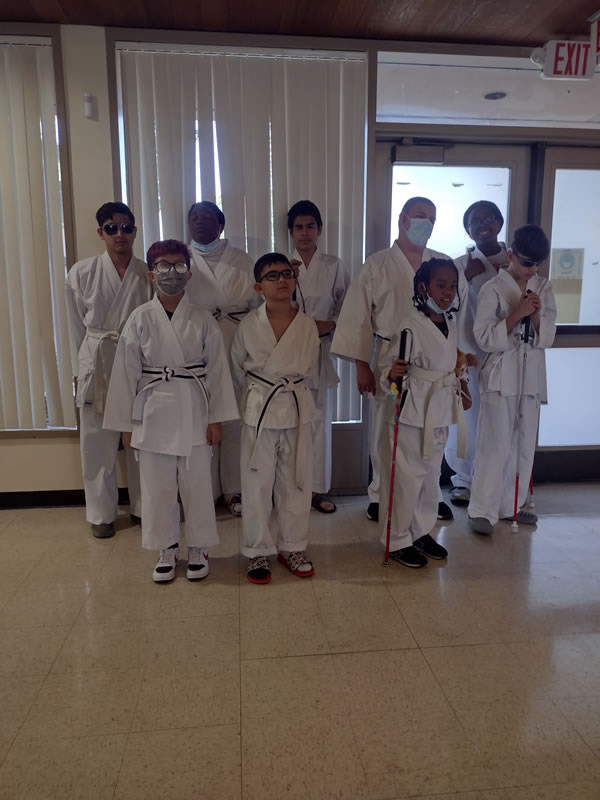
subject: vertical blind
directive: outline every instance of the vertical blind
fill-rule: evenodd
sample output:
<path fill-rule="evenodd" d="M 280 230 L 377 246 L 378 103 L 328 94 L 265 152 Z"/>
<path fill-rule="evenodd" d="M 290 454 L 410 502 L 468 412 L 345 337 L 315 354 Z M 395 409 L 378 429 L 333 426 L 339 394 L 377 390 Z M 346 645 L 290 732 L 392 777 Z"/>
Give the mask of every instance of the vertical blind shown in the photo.
<path fill-rule="evenodd" d="M 75 420 L 64 287 L 66 271 L 52 48 L 48 39 L 36 44 L 0 43 L 0 177 L 0 318 L 0 429 L 40 429 L 75 426 Z"/>
<path fill-rule="evenodd" d="M 320 249 L 339 256 L 350 274 L 355 274 L 363 261 L 364 178 L 366 99 L 366 60 L 364 54 L 246 49 L 229 53 L 213 50 L 164 51 L 158 46 L 121 43 L 116 50 L 120 80 L 120 107 L 126 195 L 140 222 L 144 249 L 160 238 L 188 239 L 187 212 L 194 200 L 219 201 L 226 218 L 226 234 L 233 244 L 247 250 L 253 258 L 274 249 L 288 254 L 290 249 L 286 220 L 288 208 L 297 200 L 310 199 L 320 207 L 324 222 Z M 336 416 L 338 420 L 360 419 L 360 402 L 350 364 L 339 362 L 340 383 Z"/>

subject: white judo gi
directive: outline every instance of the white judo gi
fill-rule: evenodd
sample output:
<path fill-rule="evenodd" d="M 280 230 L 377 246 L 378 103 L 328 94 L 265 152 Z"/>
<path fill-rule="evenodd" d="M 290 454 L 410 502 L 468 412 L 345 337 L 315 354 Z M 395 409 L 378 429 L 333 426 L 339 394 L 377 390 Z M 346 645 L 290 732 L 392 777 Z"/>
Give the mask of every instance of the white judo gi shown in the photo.
<path fill-rule="evenodd" d="M 333 331 L 320 336 L 320 349 L 316 373 L 308 383 L 313 393 L 314 409 L 312 423 L 313 451 L 313 470 L 312 491 L 325 495 L 331 488 L 332 442 L 332 431 L 334 396 L 334 391 L 339 381 L 330 352 Z M 337 321 L 349 282 L 341 261 L 337 257 L 322 253 L 318 249 L 314 254 L 307 269 L 299 253 L 296 249 L 290 258 L 301 262 L 297 279 L 298 286 L 296 296 L 300 309 L 313 319 L 323 321 Z"/>
<path fill-rule="evenodd" d="M 177 496 L 179 490 L 185 514 L 186 544 L 193 547 L 207 547 L 218 542 L 210 473 L 211 454 L 206 438 L 207 424 L 238 418 L 238 411 L 225 349 L 219 328 L 208 312 L 191 303 L 185 293 L 170 320 L 158 297 L 134 311 L 124 328 L 117 348 L 106 406 L 104 426 L 113 430 L 132 432 L 131 446 L 139 451 L 142 492 L 142 546 L 154 550 L 165 549 L 179 540 L 179 511 Z"/>
<path fill-rule="evenodd" d="M 470 282 L 463 276 L 469 258 L 468 254 L 455 259 L 455 263 L 464 279 L 461 283 L 460 308 L 457 317 L 458 346 L 463 352 L 475 355 L 479 365 L 468 368 L 469 384 L 469 391 L 472 401 L 471 408 L 465 411 L 467 430 L 467 447 L 464 459 L 459 457 L 457 451 L 457 433 L 454 427 L 450 427 L 445 454 L 447 463 L 455 473 L 451 478 L 452 486 L 470 489 L 473 475 L 478 421 L 480 408 L 479 373 L 485 357 L 475 340 L 473 329 L 478 297 L 482 286 L 498 274 L 498 268 L 494 265 L 495 261 L 507 262 L 506 246 L 501 242 L 502 251 L 498 255 L 488 259 L 476 246 L 471 252 L 472 258 L 480 260 L 484 267 L 484 271 L 472 278 Z"/>
<path fill-rule="evenodd" d="M 431 532 L 437 521 L 439 474 L 449 425 L 459 423 L 463 441 L 466 434 L 460 391 L 460 383 L 454 372 L 457 354 L 456 322 L 448 319 L 448 337 L 424 314 L 413 308 L 403 317 L 398 318 L 394 335 L 380 348 L 378 367 L 382 392 L 387 392 L 382 404 L 384 408 L 384 434 L 381 438 L 381 502 L 382 542 L 386 542 L 388 510 L 394 430 L 394 417 L 397 400 L 387 396 L 390 386 L 387 376 L 394 360 L 399 357 L 400 331 L 406 327 L 412 332 L 408 342 L 411 346 L 409 371 L 403 382 L 402 390 L 408 390 L 400 418 L 397 443 L 390 543 L 391 551 L 411 546 L 415 540 Z"/>
<path fill-rule="evenodd" d="M 240 411 L 243 423 L 241 445 L 241 475 L 244 510 L 242 521 L 242 554 L 250 558 L 282 552 L 302 551 L 306 549 L 312 489 L 312 460 L 311 421 L 313 410 L 312 394 L 304 379 L 312 374 L 319 354 L 319 337 L 314 321 L 299 310 L 280 340 L 276 339 L 266 313 L 266 306 L 262 305 L 248 314 L 241 322 L 235 334 L 231 350 L 232 371 L 236 390 L 241 391 Z"/>
<path fill-rule="evenodd" d="M 192 277 L 186 288 L 186 293 L 193 303 L 209 311 L 218 323 L 224 340 L 228 358 L 234 334 L 238 324 L 245 314 L 259 303 L 259 297 L 254 289 L 253 263 L 248 253 L 230 245 L 227 239 L 223 239 L 219 246 L 214 252 L 204 255 L 191 245 L 192 261 L 191 265 Z M 222 494 L 229 497 L 240 493 L 240 441 L 241 425 L 237 420 L 223 424 L 221 443 L 213 448 L 212 474 L 214 499 Z"/>
<path fill-rule="evenodd" d="M 396 241 L 390 248 L 378 252 L 368 257 L 360 271 L 350 284 L 341 310 L 331 346 L 331 353 L 349 359 L 370 362 L 373 355 L 374 371 L 378 387 L 380 378 L 377 368 L 380 347 L 388 341 L 397 329 L 398 321 L 411 311 L 415 271 Z M 380 437 L 384 429 L 385 395 L 379 388 L 371 406 L 370 445 L 369 451 L 372 469 L 372 479 L 368 489 L 370 502 L 379 502 L 380 480 Z M 423 253 L 422 262 L 435 258 L 449 259 L 446 255 L 426 248 Z M 375 350 L 373 354 L 373 339 L 375 335 Z"/>
<path fill-rule="evenodd" d="M 520 479 L 518 503 L 519 507 L 525 502 L 536 447 L 540 403 L 547 402 L 545 359 L 544 349 L 552 346 L 555 334 L 556 306 L 549 279 L 535 275 L 528 281 L 527 288 L 537 293 L 541 299 L 540 330 L 536 333 L 532 323 L 530 329 L 531 344 L 527 345 L 521 340 L 524 325 L 518 324 L 508 334 L 505 320 L 517 307 L 521 299 L 521 290 L 508 272 L 502 269 L 497 276 L 485 284 L 480 291 L 474 325 L 475 340 L 486 355 L 480 371 L 480 385 L 481 403 L 476 447 L 475 466 L 468 512 L 471 518 L 482 517 L 494 524 L 501 518 L 512 517 L 514 506 L 514 491 L 518 454 Z M 523 387 L 521 380 L 525 346 L 527 350 L 526 372 Z M 519 402 L 521 393 L 521 412 L 520 441 L 517 441 Z"/>
<path fill-rule="evenodd" d="M 120 433 L 103 429 L 103 417 L 106 394 L 119 335 L 131 312 L 152 297 L 153 291 L 146 263 L 133 256 L 122 280 L 107 252 L 103 254 L 79 261 L 67 272 L 66 291 L 73 373 L 77 380 L 77 405 L 80 409 L 80 444 L 86 503 L 86 519 L 93 524 L 111 523 L 117 518 L 118 496 L 116 465 Z M 141 517 L 141 507 L 138 464 L 129 452 L 127 458 L 128 483 L 131 513 Z"/>

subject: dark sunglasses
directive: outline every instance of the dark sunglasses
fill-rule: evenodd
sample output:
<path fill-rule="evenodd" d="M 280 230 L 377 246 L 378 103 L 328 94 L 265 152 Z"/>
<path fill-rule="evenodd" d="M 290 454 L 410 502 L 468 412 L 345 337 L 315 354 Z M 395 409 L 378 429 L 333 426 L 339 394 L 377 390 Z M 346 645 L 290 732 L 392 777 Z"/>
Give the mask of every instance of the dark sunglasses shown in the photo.
<path fill-rule="evenodd" d="M 515 253 L 516 258 L 522 266 L 526 268 L 530 268 L 535 266 L 539 266 L 544 263 L 545 259 L 538 261 L 533 260 L 519 254 L 520 253 Z"/>
<path fill-rule="evenodd" d="M 124 234 L 129 235 L 133 233 L 135 228 L 134 224 L 130 222 L 124 223 L 107 223 L 102 226 L 102 229 L 107 235 L 112 236 L 116 235 L 119 230 Z"/>

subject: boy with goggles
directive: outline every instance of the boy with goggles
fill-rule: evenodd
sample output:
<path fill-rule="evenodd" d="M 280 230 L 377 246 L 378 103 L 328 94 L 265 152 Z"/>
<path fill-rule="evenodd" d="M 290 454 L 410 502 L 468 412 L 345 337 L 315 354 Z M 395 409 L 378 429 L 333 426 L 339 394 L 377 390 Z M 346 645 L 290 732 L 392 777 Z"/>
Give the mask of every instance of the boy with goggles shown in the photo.
<path fill-rule="evenodd" d="M 221 422 L 239 418 L 225 349 L 220 331 L 211 314 L 190 302 L 186 287 L 192 277 L 189 251 L 184 243 L 174 240 L 155 242 L 146 253 L 151 279 L 158 289 L 154 299 L 136 309 L 127 322 L 118 345 L 109 391 L 104 425 L 122 432 L 125 445 L 138 450 L 142 488 L 142 547 L 160 552 L 152 577 L 157 584 L 174 579 L 180 541 L 178 491 L 185 511 L 185 536 L 187 548 L 187 579 L 201 580 L 209 574 L 208 548 L 219 542 L 211 486 L 211 448 L 221 440 Z"/>
<path fill-rule="evenodd" d="M 314 401 L 304 380 L 314 372 L 319 350 L 319 338 L 315 322 L 292 303 L 296 280 L 288 258 L 278 253 L 269 253 L 259 258 L 254 269 L 256 293 L 266 301 L 242 320 L 235 334 L 231 350 L 233 379 L 241 402 L 242 429 L 240 466 L 244 508 L 242 520 L 242 554 L 248 558 L 248 580 L 253 583 L 266 584 L 271 580 L 270 556 L 277 555 L 280 562 L 299 578 L 310 577 L 315 573 L 312 564 L 305 556 L 312 491 L 311 421 Z"/>
<path fill-rule="evenodd" d="M 76 382 L 76 403 L 80 410 L 80 436 L 82 467 L 86 502 L 86 515 L 95 537 L 102 538 L 113 536 L 118 503 L 116 464 L 120 433 L 103 428 L 105 400 L 118 339 L 126 321 L 133 310 L 152 297 L 152 285 L 148 279 L 146 263 L 132 255 L 136 232 L 134 215 L 124 203 L 110 202 L 101 206 L 96 215 L 98 235 L 105 247 L 104 254 L 79 261 L 69 270 L 66 286 L 73 374 Z M 127 458 L 128 482 L 132 519 L 139 521 L 141 514 L 138 464 L 129 452 Z"/>

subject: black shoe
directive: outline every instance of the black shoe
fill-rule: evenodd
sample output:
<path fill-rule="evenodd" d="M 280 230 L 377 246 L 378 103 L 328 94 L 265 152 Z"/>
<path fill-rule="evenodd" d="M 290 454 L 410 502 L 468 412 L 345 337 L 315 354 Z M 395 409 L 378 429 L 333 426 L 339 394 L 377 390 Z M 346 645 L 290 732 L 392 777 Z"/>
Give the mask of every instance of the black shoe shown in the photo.
<path fill-rule="evenodd" d="M 447 550 L 436 541 L 430 534 L 426 534 L 413 542 L 413 547 L 423 554 L 430 558 L 437 560 L 442 560 L 447 558 L 448 554 Z"/>
<path fill-rule="evenodd" d="M 96 538 L 109 538 L 114 536 L 115 532 L 114 523 L 103 523 L 99 524 L 91 524 L 92 535 Z"/>
<path fill-rule="evenodd" d="M 372 521 L 379 522 L 379 503 L 371 502 L 368 507 L 366 513 L 367 518 Z"/>
<path fill-rule="evenodd" d="M 446 521 L 453 520 L 453 514 L 452 510 L 446 503 L 442 501 L 438 505 L 437 519 Z"/>
<path fill-rule="evenodd" d="M 141 526 L 142 522 L 141 517 L 134 514 L 130 514 L 130 519 L 133 524 Z"/>
<path fill-rule="evenodd" d="M 389 553 L 389 557 L 408 567 L 415 568 L 420 568 L 427 565 L 427 558 L 413 546 L 409 546 Z"/>

